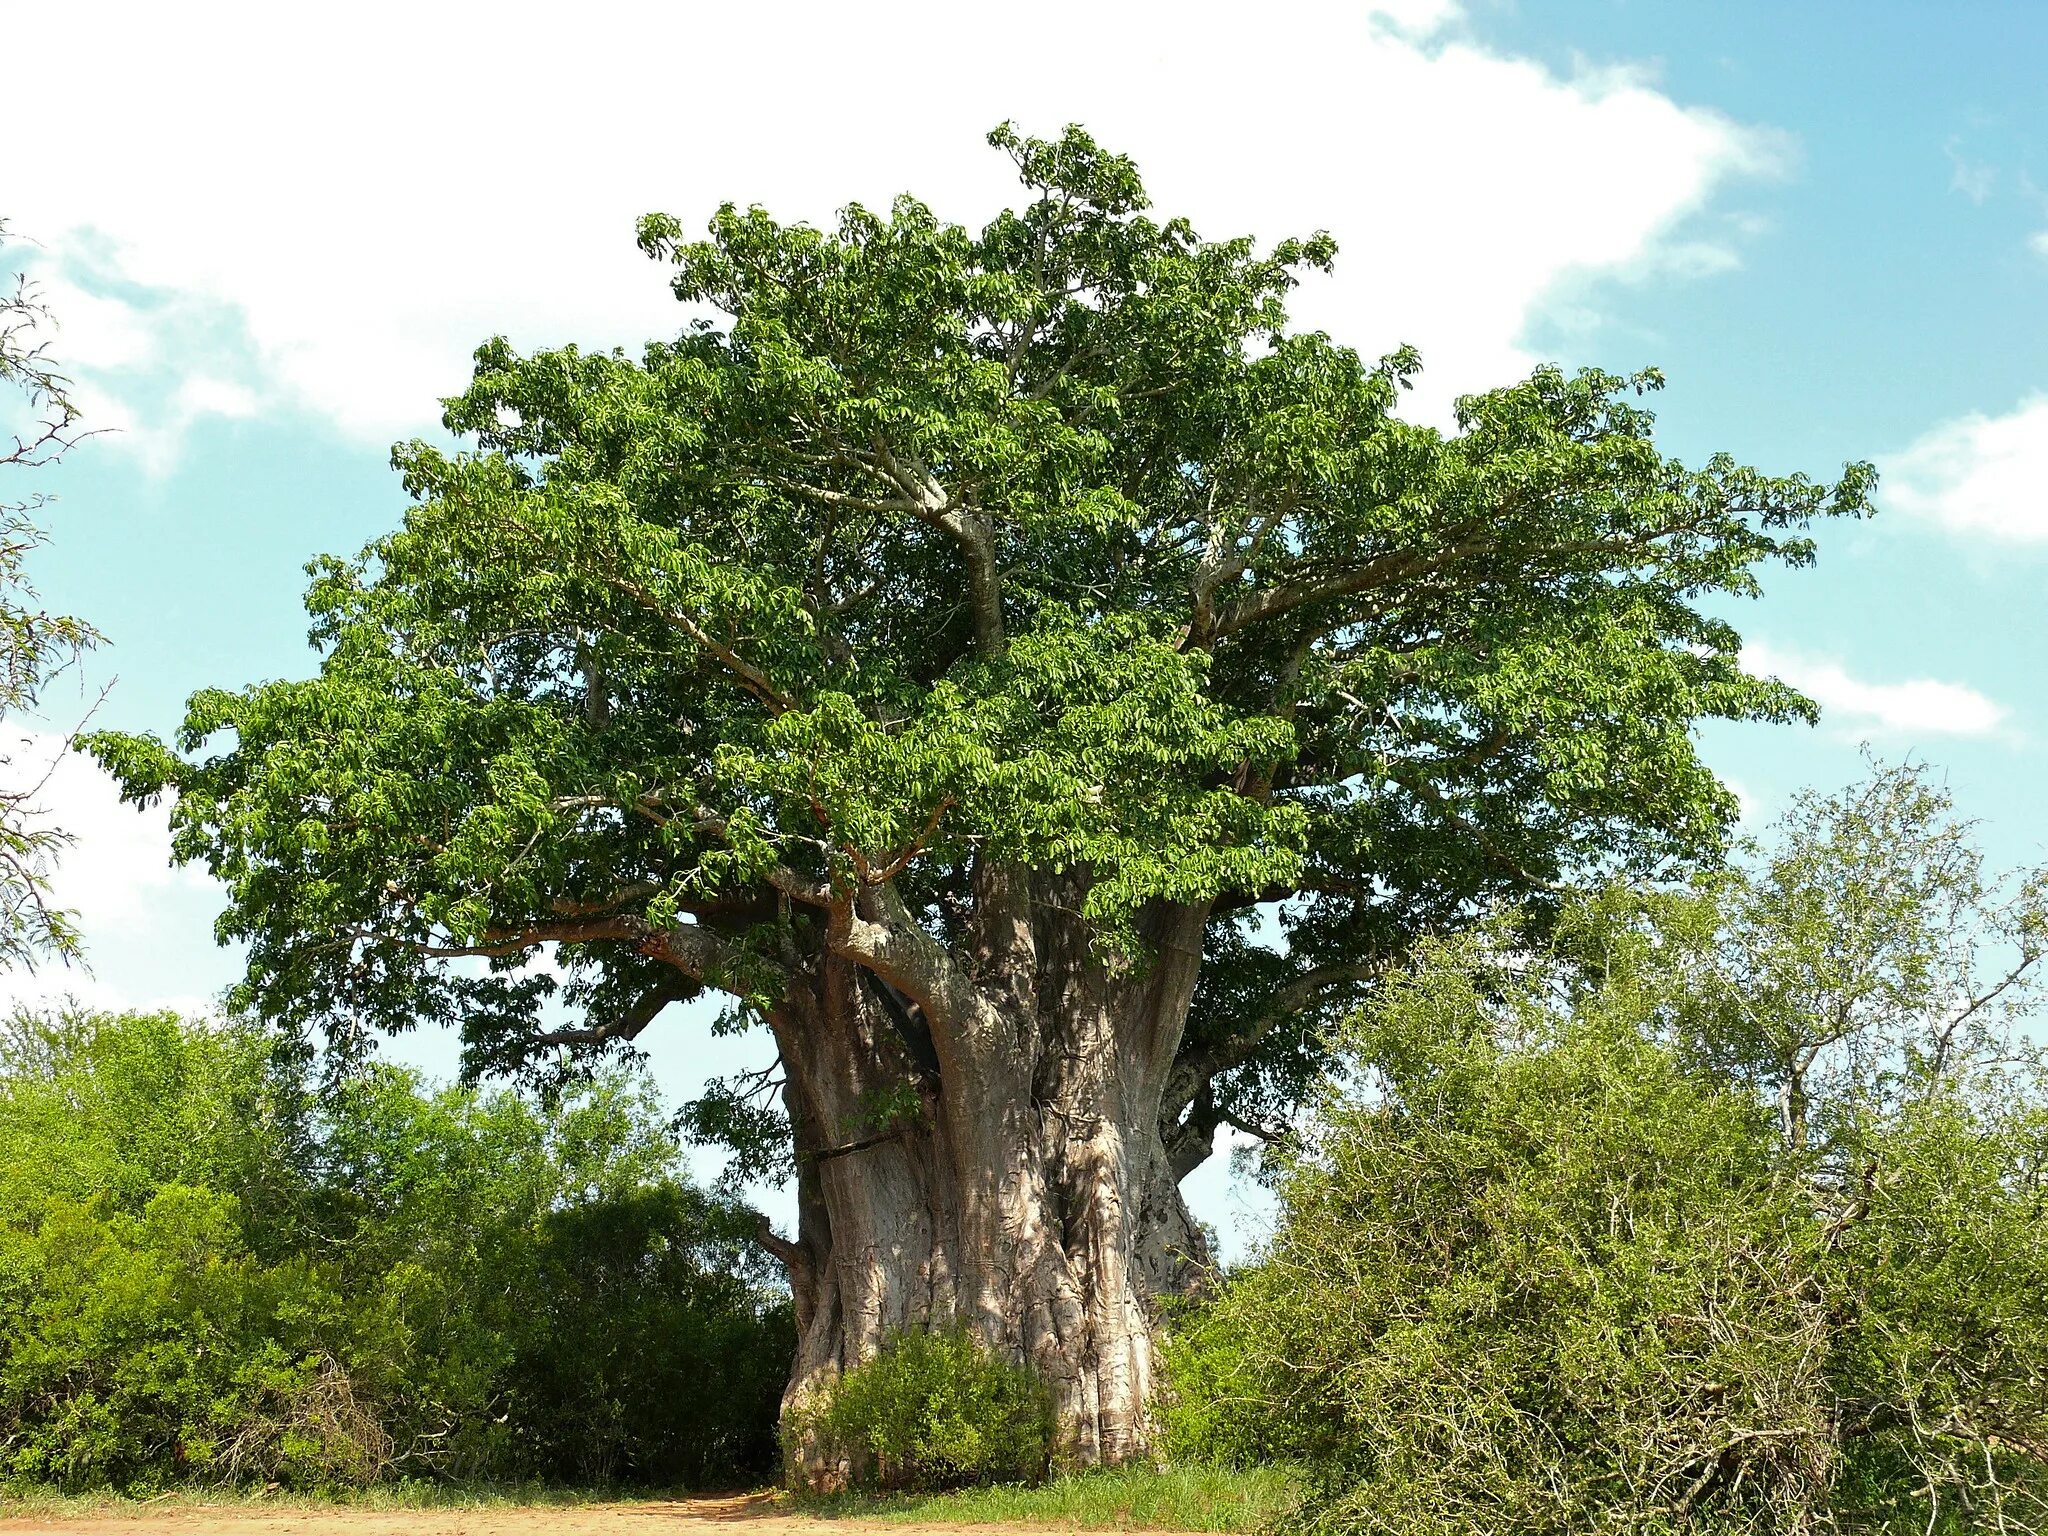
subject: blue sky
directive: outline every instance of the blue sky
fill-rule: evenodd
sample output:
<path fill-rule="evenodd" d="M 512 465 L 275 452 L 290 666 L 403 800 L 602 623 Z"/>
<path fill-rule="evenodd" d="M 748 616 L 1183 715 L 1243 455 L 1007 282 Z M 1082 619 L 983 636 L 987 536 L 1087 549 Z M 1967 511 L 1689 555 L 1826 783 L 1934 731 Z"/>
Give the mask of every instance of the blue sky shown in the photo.
<path fill-rule="evenodd" d="M 299 566 L 317 552 L 354 550 L 402 514 L 388 444 L 433 426 L 476 341 L 635 343 L 679 323 L 662 277 L 632 249 L 633 216 L 657 208 L 696 222 L 725 197 L 820 221 L 848 197 L 880 204 L 907 187 L 962 221 L 982 220 L 1007 196 L 1006 166 L 979 139 L 1000 118 L 1040 132 L 1077 119 L 1140 160 L 1160 205 L 1215 233 L 1337 233 L 1338 271 L 1303 290 L 1297 312 L 1367 350 L 1417 344 L 1429 373 L 1413 409 L 1440 420 L 1451 398 L 1546 361 L 1664 369 L 1663 441 L 1688 459 L 1724 448 L 1765 468 L 1826 474 L 1866 456 L 1886 469 L 1877 520 L 1823 530 L 1817 569 L 1773 575 L 1767 597 L 1735 615 L 1760 659 L 1828 707 L 1821 727 L 1712 729 L 1706 749 L 1760 818 L 1798 788 L 1853 778 L 1861 745 L 1938 764 L 1999 861 L 2038 862 L 2048 845 L 2039 781 L 2048 722 L 2048 628 L 2035 616 L 2048 547 L 2048 237 L 2048 7 L 2030 3 L 1447 3 L 980 7 L 898 4 L 769 7 L 464 5 L 38 7 L 0 0 L 9 36 L 34 36 L 49 144 L 0 166 L 0 206 L 64 325 L 53 339 L 103 434 L 42 480 L 62 498 L 37 576 L 51 602 L 93 617 L 113 643 L 27 732 L 60 730 L 110 680 L 102 723 L 169 731 L 189 690 L 308 672 Z M 117 810 L 96 771 L 74 762 L 53 780 L 51 812 L 80 832 L 61 887 L 84 917 L 93 973 L 9 979 L 13 995 L 201 1006 L 237 969 L 207 936 L 219 899 L 202 874 L 167 870 L 161 818 Z M 674 1018 L 650 1044 L 655 1070 L 677 1094 L 739 1049 Z M 1197 1207 L 1228 1230 L 1242 1216 L 1218 1162 L 1200 1176 Z M 446 1070 L 448 1041 L 418 1039 L 399 1054 Z"/>

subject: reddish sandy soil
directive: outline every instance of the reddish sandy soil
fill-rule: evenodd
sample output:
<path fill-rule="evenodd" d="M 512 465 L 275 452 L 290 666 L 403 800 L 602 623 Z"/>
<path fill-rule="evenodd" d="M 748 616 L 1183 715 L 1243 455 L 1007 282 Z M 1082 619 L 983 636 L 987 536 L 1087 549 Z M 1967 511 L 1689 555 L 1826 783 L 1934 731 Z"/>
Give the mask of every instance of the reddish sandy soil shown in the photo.
<path fill-rule="evenodd" d="M 48 1533 L 53 1536 L 819 1536 L 954 1536 L 1003 1528 L 932 1524 L 879 1524 L 845 1520 L 824 1521 L 788 1514 L 764 1494 L 731 1497 L 576 1505 L 462 1509 L 376 1510 L 236 1504 L 214 1507 L 180 1501 L 58 1516 L 8 1516 L 0 1505 L 0 1536 Z"/>

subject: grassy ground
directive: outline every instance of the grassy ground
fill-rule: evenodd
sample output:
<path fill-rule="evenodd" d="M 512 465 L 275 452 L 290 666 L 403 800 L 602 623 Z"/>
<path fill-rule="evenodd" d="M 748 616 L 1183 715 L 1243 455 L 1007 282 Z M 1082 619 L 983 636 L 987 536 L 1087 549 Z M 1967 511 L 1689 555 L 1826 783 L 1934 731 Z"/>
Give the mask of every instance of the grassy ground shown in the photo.
<path fill-rule="evenodd" d="M 1299 1479 L 1287 1468 L 1269 1468 L 1246 1472 L 1197 1467 L 1167 1469 L 1125 1468 L 1064 1475 L 1036 1488 L 1000 1487 L 933 1495 L 792 1497 L 790 1509 L 820 1516 L 921 1524 L 1021 1524 L 1069 1528 L 1251 1533 L 1270 1528 L 1299 1498 Z"/>
<path fill-rule="evenodd" d="M 0 1513 L 65 1518 L 138 1511 L 162 1507 L 406 1510 L 553 1507 L 566 1508 L 669 1496 L 659 1491 L 564 1487 L 536 1484 L 454 1483 L 421 1480 L 404 1480 L 365 1487 L 314 1491 L 242 1486 L 183 1485 L 151 1496 L 110 1491 L 69 1492 L 38 1485 L 0 1484 Z"/>
<path fill-rule="evenodd" d="M 847 1521 L 936 1526 L 1021 1525 L 1045 1529 L 1254 1533 L 1270 1528 L 1298 1496 L 1297 1479 L 1285 1469 L 1234 1472 L 1205 1468 L 1152 1469 L 1126 1468 L 1065 1475 L 1037 1488 L 976 1489 L 937 1495 L 758 1496 L 720 1519 L 743 1525 L 749 1514 L 829 1523 Z M 681 1492 L 418 1481 L 330 1493 L 187 1487 L 146 1498 L 104 1493 L 65 1493 L 42 1488 L 0 1487 L 0 1516 L 88 1521 L 94 1517 L 186 1509 L 421 1511 L 557 1508 L 566 1512 L 624 1502 L 693 1497 Z"/>

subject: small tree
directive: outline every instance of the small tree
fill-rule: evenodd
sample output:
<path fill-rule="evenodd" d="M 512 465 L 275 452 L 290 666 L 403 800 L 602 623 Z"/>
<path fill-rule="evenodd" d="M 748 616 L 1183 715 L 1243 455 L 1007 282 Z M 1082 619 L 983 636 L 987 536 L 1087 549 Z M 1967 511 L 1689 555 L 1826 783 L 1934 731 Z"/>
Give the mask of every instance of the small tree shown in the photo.
<path fill-rule="evenodd" d="M 50 497 L 38 490 L 13 498 L 0 489 L 0 720 L 33 708 L 41 690 L 54 674 L 98 641 L 98 634 L 79 618 L 51 614 L 41 604 L 25 570 L 28 558 L 47 538 L 38 520 Z M 0 467 L 15 472 L 49 466 L 82 436 L 67 379 L 58 371 L 48 351 L 53 320 L 28 274 L 16 270 L 0 295 L 0 390 L 12 398 L 0 426 Z M 54 858 L 70 840 L 35 805 L 48 773 L 34 782 L 0 787 L 0 966 L 27 965 L 52 954 L 69 961 L 79 953 L 79 936 L 69 914 L 51 905 L 49 879 Z M 0 771 L 12 770 L 15 760 L 0 751 Z M 0 219 L 0 247 L 7 243 L 7 225 Z"/>
<path fill-rule="evenodd" d="M 1068 1452 L 1113 1461 L 1145 1450 L 1154 1303 L 1188 1285 L 1204 1247 L 1176 1189 L 1225 1121 L 1270 1131 L 1323 1066 L 1319 1033 L 1416 934 L 1601 865 L 1657 868 L 1717 850 L 1733 804 L 1692 748 L 1699 719 L 1803 719 L 1807 700 L 1738 666 L 1739 636 L 1705 606 L 1811 554 L 1809 521 L 1865 508 L 1867 466 L 1831 486 L 1661 455 L 1638 397 L 1659 381 L 1553 371 L 1462 402 L 1455 433 L 1404 423 L 1393 409 L 1418 364 L 1408 351 L 1376 363 L 1285 322 L 1285 295 L 1334 251 L 1322 235 L 1260 249 L 1150 217 L 1135 168 L 1074 129 L 1050 142 L 996 132 L 1027 197 L 974 235 L 906 196 L 885 216 L 854 205 L 826 232 L 726 207 L 700 242 L 651 217 L 640 239 L 703 318 L 635 358 L 487 345 L 445 420 L 475 451 L 397 450 L 413 511 L 358 562 L 318 561 L 310 597 L 320 676 L 193 698 L 176 754 L 151 738 L 103 735 L 92 746 L 138 801 L 175 791 L 178 856 L 207 861 L 233 893 L 222 933 L 250 946 L 243 1005 L 334 1040 L 436 1020 L 461 1026 L 473 1067 L 497 1070 L 638 1039 L 669 1005 L 712 991 L 775 1036 L 779 1106 L 715 1097 L 698 1118 L 725 1135 L 770 1134 L 797 1177 L 798 1231 L 769 1240 L 788 1265 L 804 1337 L 791 1389 L 799 1400 L 906 1328 L 958 1324 L 1050 1384 Z M 526 965 L 554 947 L 563 981 Z"/>
<path fill-rule="evenodd" d="M 1761 862 L 1708 877 L 1698 889 L 1714 919 L 1711 942 L 1675 980 L 1685 988 L 1690 1012 L 1679 1037 L 1711 1068 L 1741 1080 L 1771 1103 L 1788 1152 L 1811 1152 L 1838 1175 L 1851 1173 L 1859 1127 L 1869 1113 L 1894 1110 L 1987 1068 L 2019 1047 L 2018 1026 L 2039 1007 L 2048 942 L 2048 872 L 1988 875 L 1970 827 L 1922 766 L 1878 767 L 1865 781 L 1834 795 L 1803 794 L 1791 806 Z"/>

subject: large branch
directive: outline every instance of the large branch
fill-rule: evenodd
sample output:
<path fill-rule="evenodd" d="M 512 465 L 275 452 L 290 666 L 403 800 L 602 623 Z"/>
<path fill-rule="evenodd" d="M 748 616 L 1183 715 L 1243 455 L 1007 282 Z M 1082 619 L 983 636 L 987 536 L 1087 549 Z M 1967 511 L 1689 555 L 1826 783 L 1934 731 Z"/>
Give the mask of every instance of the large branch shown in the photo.
<path fill-rule="evenodd" d="M 719 663 L 741 687 L 778 714 L 798 708 L 797 701 L 780 689 L 765 671 L 739 655 L 733 647 L 716 639 L 690 614 L 667 603 L 640 583 L 615 571 L 601 567 L 589 573 L 592 578 L 692 640 Z M 538 530 L 516 514 L 500 518 L 500 525 L 521 535 L 531 544 L 545 552 L 546 545 Z"/>
<path fill-rule="evenodd" d="M 1234 582 L 1262 556 L 1269 538 L 1298 506 L 1298 496 L 1292 493 L 1274 497 L 1264 511 L 1257 511 L 1255 501 L 1219 507 L 1221 486 L 1212 485 L 1205 512 L 1207 525 L 1201 557 L 1191 581 L 1191 616 L 1187 635 L 1198 648 L 1215 637 L 1217 621 L 1216 596 L 1226 585 Z M 1240 536 L 1233 522 L 1234 515 L 1243 517 L 1246 527 Z"/>
<path fill-rule="evenodd" d="M 1276 990 L 1260 1014 L 1249 1026 L 1212 1045 L 1184 1051 L 1170 1072 L 1162 1104 L 1162 1122 L 1169 1127 L 1179 1119 L 1219 1075 L 1249 1061 L 1278 1028 L 1324 1000 L 1332 989 L 1366 982 L 1383 969 L 1382 962 L 1324 965 L 1307 970 Z"/>
<path fill-rule="evenodd" d="M 1430 550 L 1389 552 L 1347 570 L 1319 578 L 1290 581 L 1264 591 L 1231 606 L 1218 616 L 1209 635 L 1196 640 L 1214 641 L 1308 605 L 1359 594 L 1394 583 L 1430 575 L 1498 547 L 1496 538 L 1474 525 L 1468 525 L 1463 537 Z"/>
<path fill-rule="evenodd" d="M 663 791 L 646 791 L 627 801 L 611 795 L 593 794 L 557 798 L 550 807 L 558 813 L 589 808 L 611 808 L 644 817 L 664 826 L 686 815 L 693 832 L 730 842 L 728 819 L 697 804 L 671 811 Z M 829 886 L 786 865 L 774 865 L 759 876 L 762 885 L 782 897 L 821 909 L 829 908 L 833 899 Z M 593 915 L 658 892 L 659 886 L 645 883 L 624 887 L 598 903 L 550 902 L 551 910 L 563 916 Z M 744 896 L 695 905 L 679 904 L 683 910 L 704 913 L 745 909 Z"/>
<path fill-rule="evenodd" d="M 832 951 L 863 967 L 917 1004 L 931 1028 L 943 1060 L 965 1035 L 978 1041 L 993 1017 L 994 1009 L 962 965 L 920 925 L 892 883 L 882 882 L 864 887 L 836 903 L 827 922 L 828 942 Z"/>
<path fill-rule="evenodd" d="M 1484 519 L 1470 519 L 1445 533 L 1434 546 L 1421 550 L 1390 551 L 1351 568 L 1316 577 L 1303 577 L 1263 591 L 1229 608 L 1216 619 L 1209 643 L 1305 606 L 1360 594 L 1397 583 L 1435 575 L 1478 557 L 1495 554 L 1508 554 L 1525 574 L 1556 562 L 1594 558 L 1606 561 L 1648 556 L 1660 541 L 1698 530 L 1696 521 L 1682 520 L 1615 536 L 1563 541 L 1516 549 L 1505 546 L 1498 532 L 1509 520 L 1495 513 Z"/>
<path fill-rule="evenodd" d="M 594 943 L 615 942 L 628 945 L 702 983 L 725 990 L 742 969 L 770 964 L 759 957 L 747 956 L 726 937 L 698 922 L 659 928 L 634 914 L 614 914 L 597 918 L 539 921 L 490 929 L 475 943 L 443 942 L 370 929 L 356 929 L 350 935 L 351 940 L 394 944 L 432 958 L 512 958 L 546 943 Z"/>
<path fill-rule="evenodd" d="M 785 1266 L 793 1294 L 800 1298 L 808 1297 L 811 1291 L 815 1269 L 808 1252 L 802 1244 L 781 1237 L 775 1230 L 771 1220 L 764 1212 L 751 1212 L 756 1223 L 751 1237 L 762 1248 Z"/>
<path fill-rule="evenodd" d="M 1184 1180 L 1213 1154 L 1215 1130 L 1227 1125 L 1270 1146 L 1287 1140 L 1289 1134 L 1285 1128 L 1261 1125 L 1244 1118 L 1217 1103 L 1212 1089 L 1205 1088 L 1179 1124 L 1162 1127 L 1162 1134 L 1172 1174 L 1176 1183 Z"/>
<path fill-rule="evenodd" d="M 533 1045 L 541 1048 L 577 1045 L 600 1045 L 618 1040 L 631 1041 L 638 1037 L 670 1003 L 684 1000 L 692 993 L 687 982 L 680 976 L 663 976 L 618 1016 L 605 1022 L 546 1031 L 533 1038 Z"/>
<path fill-rule="evenodd" d="M 1007 647 L 1002 605 L 1000 574 L 997 568 L 993 521 L 987 514 L 959 504 L 924 466 L 896 455 L 885 443 L 875 443 L 875 457 L 891 482 L 903 493 L 912 515 L 946 533 L 959 547 L 965 559 L 977 648 L 986 656 L 1000 655 Z"/>
<path fill-rule="evenodd" d="M 966 559 L 970 602 L 977 649 L 987 657 L 1003 654 L 1007 643 L 1002 607 L 1000 576 L 996 564 L 993 524 L 988 515 L 954 507 L 928 519 L 954 539 Z"/>
<path fill-rule="evenodd" d="M 605 576 L 600 578 L 607 585 L 683 633 L 719 662 L 744 689 L 767 705 L 773 713 L 780 714 L 797 708 L 796 701 L 777 687 L 767 673 L 738 655 L 733 648 L 716 640 L 688 614 L 661 602 L 638 584 L 622 577 Z"/>
<path fill-rule="evenodd" d="M 862 496 L 783 474 L 771 477 L 777 488 L 828 507 L 873 515 L 906 514 L 945 533 L 964 555 L 977 650 L 986 655 L 1000 655 L 1007 645 L 992 517 L 957 500 L 928 467 L 876 437 L 864 450 L 839 439 L 836 433 L 826 433 L 831 449 L 816 461 L 826 467 L 847 468 L 878 479 L 893 495 Z"/>
<path fill-rule="evenodd" d="M 1488 862 L 1515 881 L 1532 889 L 1555 893 L 1562 888 L 1559 883 L 1530 871 L 1479 824 L 1458 811 L 1440 789 L 1426 779 L 1404 769 L 1389 771 L 1389 778 L 1422 800 L 1449 824 L 1473 839 Z"/>

